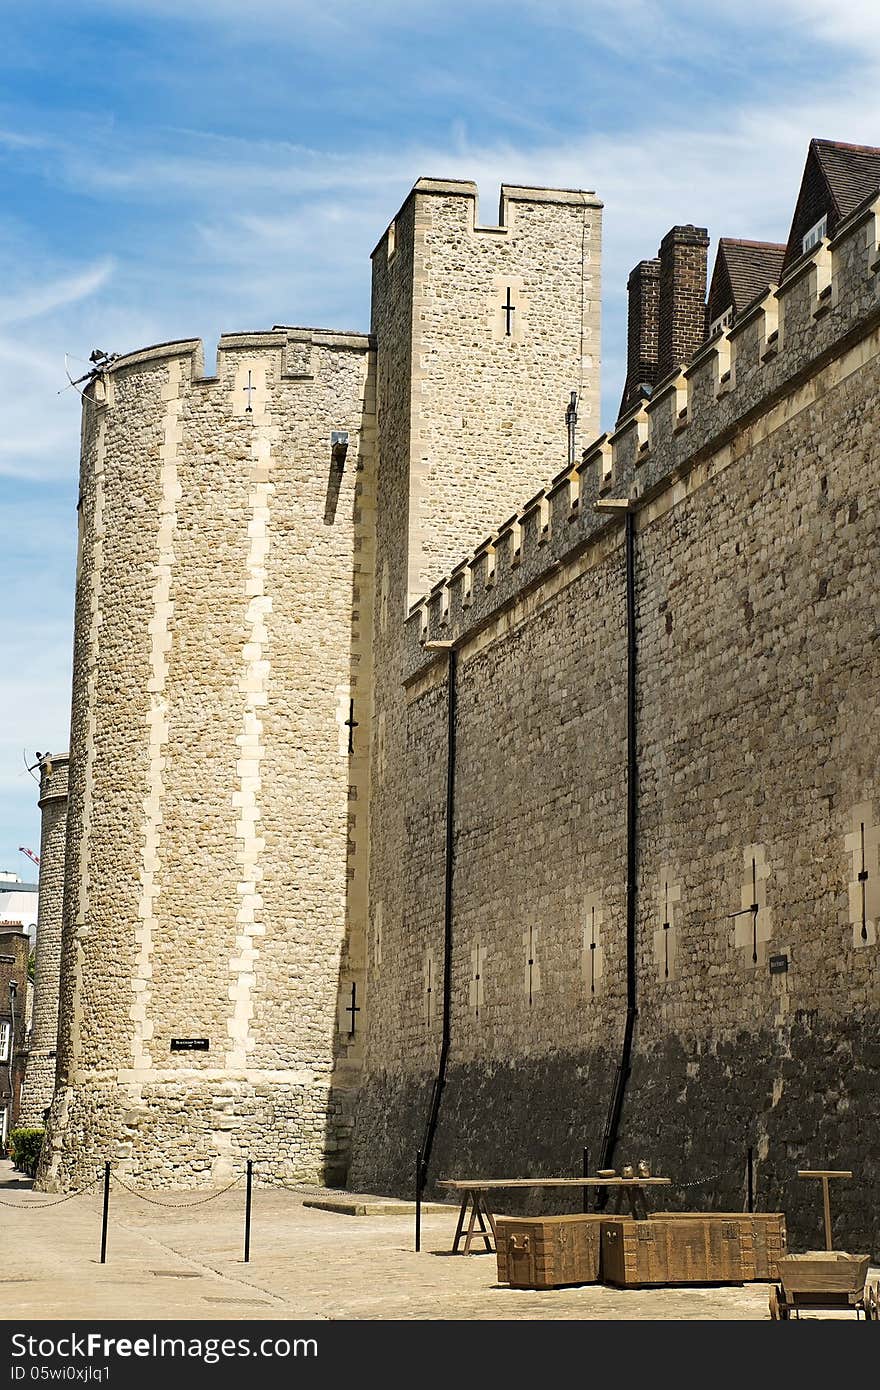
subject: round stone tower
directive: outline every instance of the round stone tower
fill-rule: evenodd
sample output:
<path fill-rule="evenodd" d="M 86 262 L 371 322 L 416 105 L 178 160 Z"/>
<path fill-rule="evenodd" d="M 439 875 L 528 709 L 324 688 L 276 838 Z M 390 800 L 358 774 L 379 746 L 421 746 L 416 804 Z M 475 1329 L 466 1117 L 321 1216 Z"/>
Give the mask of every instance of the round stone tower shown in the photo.
<path fill-rule="evenodd" d="M 279 1178 L 343 1180 L 361 1043 L 363 843 L 358 811 L 366 802 L 369 648 L 371 561 L 363 517 L 371 517 L 371 355 L 367 336 L 281 329 L 221 339 L 216 377 L 204 377 L 200 342 L 167 344 L 117 359 L 88 386 L 84 407 L 58 1075 L 40 1174 L 41 1185 L 60 1191 L 92 1179 L 105 1160 L 145 1186 L 206 1186 L 229 1180 L 250 1157 Z"/>
<path fill-rule="evenodd" d="M 42 1126 L 54 1093 L 58 1024 L 63 900 L 68 794 L 68 757 L 45 754 L 40 763 L 40 783 L 41 837 L 36 960 L 31 1038 L 22 1096 L 19 1123 L 24 1126 Z"/>

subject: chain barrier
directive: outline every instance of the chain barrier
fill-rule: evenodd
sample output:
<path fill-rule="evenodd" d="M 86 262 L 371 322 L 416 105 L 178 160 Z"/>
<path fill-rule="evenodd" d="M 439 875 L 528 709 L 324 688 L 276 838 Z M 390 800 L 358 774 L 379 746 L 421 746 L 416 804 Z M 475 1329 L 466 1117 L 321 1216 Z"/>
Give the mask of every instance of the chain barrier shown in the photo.
<path fill-rule="evenodd" d="M 50 1200 L 37 1203 L 18 1204 L 0 1198 L 0 1205 L 12 1208 L 19 1211 L 30 1211 L 58 1205 L 88 1192 L 103 1180 L 103 1173 L 99 1173 L 89 1184 L 75 1191 Z"/>
<path fill-rule="evenodd" d="M 306 1196 L 318 1196 L 324 1194 L 329 1189 L 307 1182 L 288 1182 L 283 1179 L 270 1174 L 259 1174 L 257 1165 L 262 1161 L 258 1160 L 253 1163 L 253 1173 L 254 1185 L 262 1187 L 277 1187 Z"/>
<path fill-rule="evenodd" d="M 195 1200 L 179 1202 L 161 1200 L 145 1195 L 129 1185 L 116 1174 L 111 1172 L 111 1179 L 126 1191 L 140 1200 L 149 1204 L 171 1210 L 180 1210 L 200 1206 L 212 1201 L 230 1191 L 242 1181 L 242 1175 L 237 1176 L 234 1180 L 225 1187 Z"/>
<path fill-rule="evenodd" d="M 677 1189 L 689 1188 L 715 1182 L 726 1175 L 721 1171 L 709 1177 L 693 1180 L 674 1183 L 671 1185 Z"/>

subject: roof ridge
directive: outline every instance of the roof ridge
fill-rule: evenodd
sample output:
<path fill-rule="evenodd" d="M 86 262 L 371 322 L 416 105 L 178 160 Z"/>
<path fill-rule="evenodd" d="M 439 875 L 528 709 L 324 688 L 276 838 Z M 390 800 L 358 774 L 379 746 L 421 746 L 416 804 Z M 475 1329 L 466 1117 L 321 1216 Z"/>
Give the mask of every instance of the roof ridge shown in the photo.
<path fill-rule="evenodd" d="M 829 147 L 841 150 L 846 150 L 852 152 L 868 154 L 880 156 L 880 147 L 859 145 L 850 143 L 822 138 L 814 137 L 811 143 L 817 147 Z"/>
<path fill-rule="evenodd" d="M 718 244 L 723 243 L 727 245 L 733 245 L 751 248 L 785 251 L 787 243 L 775 243 L 739 238 L 725 237 L 721 237 Z"/>

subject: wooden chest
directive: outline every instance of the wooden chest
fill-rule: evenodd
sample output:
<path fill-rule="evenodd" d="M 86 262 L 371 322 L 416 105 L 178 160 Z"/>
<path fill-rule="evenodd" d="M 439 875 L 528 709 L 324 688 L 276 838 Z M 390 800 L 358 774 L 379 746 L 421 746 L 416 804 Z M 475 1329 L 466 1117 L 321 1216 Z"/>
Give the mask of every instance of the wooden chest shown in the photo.
<path fill-rule="evenodd" d="M 691 1212 L 683 1213 L 663 1212 L 663 1219 L 695 1219 L 699 1217 L 715 1222 L 738 1223 L 747 1238 L 742 1245 L 745 1253 L 750 1237 L 754 1259 L 754 1271 L 743 1276 L 744 1280 L 773 1281 L 779 1277 L 778 1261 L 787 1253 L 787 1233 L 784 1213 L 720 1213 L 716 1212 L 700 1213 Z"/>
<path fill-rule="evenodd" d="M 665 1284 L 740 1283 L 755 1278 L 756 1259 L 752 1229 L 737 1217 L 729 1219 L 701 1213 L 667 1215 L 641 1220 L 626 1218 L 606 1218 L 601 1225 L 601 1264 L 603 1281 L 619 1286 L 632 1286 Z"/>
<path fill-rule="evenodd" d="M 499 1282 L 522 1288 L 551 1288 L 569 1284 L 598 1282 L 600 1263 L 600 1229 L 603 1218 L 597 1214 L 582 1215 L 578 1214 L 522 1218 L 496 1217 L 496 1249 Z"/>

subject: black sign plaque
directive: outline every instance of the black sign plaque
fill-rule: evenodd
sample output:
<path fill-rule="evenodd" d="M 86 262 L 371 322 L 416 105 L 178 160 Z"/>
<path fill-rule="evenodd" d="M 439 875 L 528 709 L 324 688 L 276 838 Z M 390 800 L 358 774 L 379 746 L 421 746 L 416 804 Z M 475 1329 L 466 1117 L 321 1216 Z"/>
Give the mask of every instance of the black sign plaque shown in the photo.
<path fill-rule="evenodd" d="M 771 955 L 769 959 L 769 968 L 771 974 L 776 974 L 787 973 L 789 966 L 788 957 L 785 953 L 784 954 Z"/>
<path fill-rule="evenodd" d="M 210 1046 L 209 1039 L 205 1038 L 172 1038 L 170 1042 L 170 1049 L 172 1052 L 179 1051 L 208 1051 Z"/>

